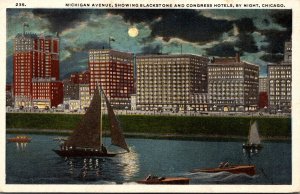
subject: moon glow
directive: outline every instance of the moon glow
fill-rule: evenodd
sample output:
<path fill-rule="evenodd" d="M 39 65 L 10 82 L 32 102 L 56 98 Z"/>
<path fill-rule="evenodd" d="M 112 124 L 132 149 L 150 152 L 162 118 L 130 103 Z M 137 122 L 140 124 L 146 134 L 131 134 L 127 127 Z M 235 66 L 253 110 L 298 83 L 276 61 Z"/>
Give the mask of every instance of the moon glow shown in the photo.
<path fill-rule="evenodd" d="M 128 34 L 130 37 L 134 37 L 138 36 L 139 32 L 137 28 L 134 26 L 130 27 L 128 30 Z"/>

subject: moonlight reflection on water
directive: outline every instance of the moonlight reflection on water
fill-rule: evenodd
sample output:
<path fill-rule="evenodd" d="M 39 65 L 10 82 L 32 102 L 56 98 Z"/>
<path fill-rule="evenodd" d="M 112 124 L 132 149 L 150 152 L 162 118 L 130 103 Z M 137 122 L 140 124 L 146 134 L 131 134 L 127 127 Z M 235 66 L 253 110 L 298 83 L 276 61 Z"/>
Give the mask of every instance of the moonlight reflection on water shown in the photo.
<path fill-rule="evenodd" d="M 141 139 L 127 138 L 127 142 L 130 148 L 130 153 L 120 154 L 111 158 L 62 158 L 55 154 L 52 150 L 58 147 L 58 143 L 52 139 L 56 136 L 50 135 L 30 135 L 32 138 L 32 142 L 25 145 L 18 145 L 11 143 L 6 143 L 6 184 L 129 184 L 134 183 L 150 174 L 160 176 L 178 176 L 191 178 L 190 184 L 291 184 L 291 146 L 290 142 L 263 142 L 264 147 L 260 153 L 243 153 L 242 146 L 242 142 L 210 141 L 192 141 Z M 251 176 L 244 174 L 235 175 L 230 173 L 224 172 L 214 174 L 202 173 L 190 173 L 191 169 L 215 167 L 222 161 L 228 161 L 234 164 L 256 164 L 257 175 Z M 121 150 L 113 146 L 109 146 L 108 150 L 112 152 Z M 106 145 L 108 145 L 108 139 L 105 139 Z M 8 133 L 7 137 L 13 136 Z"/>

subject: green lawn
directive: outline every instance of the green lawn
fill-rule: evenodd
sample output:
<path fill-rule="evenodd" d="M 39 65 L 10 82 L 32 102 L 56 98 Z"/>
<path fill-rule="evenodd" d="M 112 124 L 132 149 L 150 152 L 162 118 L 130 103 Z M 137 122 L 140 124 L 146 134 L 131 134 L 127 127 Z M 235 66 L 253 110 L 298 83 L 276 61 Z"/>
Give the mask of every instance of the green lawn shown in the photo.
<path fill-rule="evenodd" d="M 138 115 L 120 115 L 118 117 L 125 132 L 147 133 L 168 134 L 193 134 L 224 135 L 247 136 L 251 117 L 201 117 L 179 116 L 160 116 Z M 6 124 L 7 128 L 23 128 L 46 129 L 73 129 L 81 119 L 83 115 L 71 114 L 40 114 L 6 113 Z M 275 118 L 259 117 L 257 118 L 252 118 L 257 120 L 259 127 L 259 131 L 262 136 L 269 137 L 277 137 L 275 136 L 287 137 L 291 136 L 291 118 Z M 104 128 L 107 128 L 107 122 L 106 115 L 104 115 Z"/>

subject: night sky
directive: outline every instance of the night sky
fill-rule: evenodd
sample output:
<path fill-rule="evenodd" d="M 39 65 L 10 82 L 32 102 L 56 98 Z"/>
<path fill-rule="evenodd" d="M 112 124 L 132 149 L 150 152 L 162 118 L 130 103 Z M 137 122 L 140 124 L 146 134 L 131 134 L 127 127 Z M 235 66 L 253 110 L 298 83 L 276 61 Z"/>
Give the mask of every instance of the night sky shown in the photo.
<path fill-rule="evenodd" d="M 73 72 L 79 72 L 87 69 L 88 61 L 88 49 L 96 49 L 107 48 L 109 36 L 116 40 L 111 43 L 111 47 L 117 50 L 138 53 L 180 53 L 182 48 L 182 52 L 210 56 L 228 57 L 233 56 L 239 51 L 243 60 L 260 65 L 261 69 L 261 75 L 266 75 L 266 67 L 269 62 L 280 62 L 283 58 L 284 42 L 291 39 L 292 27 L 292 10 L 240 10 L 236 9 L 232 10 L 225 9 L 221 10 L 181 10 L 169 9 L 165 10 L 159 9 L 136 10 L 116 9 L 112 10 L 66 9 L 7 9 L 7 82 L 12 82 L 12 70 L 13 40 L 16 34 L 23 32 L 23 23 L 28 23 L 29 27 L 25 31 L 40 34 L 51 35 L 60 34 L 60 73 L 61 79 L 68 77 Z M 134 25 L 139 31 L 138 36 L 131 38 L 128 34 L 128 29 Z"/>

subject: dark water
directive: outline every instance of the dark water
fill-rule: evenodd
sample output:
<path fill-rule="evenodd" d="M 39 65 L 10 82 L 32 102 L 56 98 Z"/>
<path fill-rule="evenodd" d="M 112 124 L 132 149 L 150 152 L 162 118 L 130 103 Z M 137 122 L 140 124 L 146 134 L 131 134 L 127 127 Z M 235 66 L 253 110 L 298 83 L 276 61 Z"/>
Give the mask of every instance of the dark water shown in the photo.
<path fill-rule="evenodd" d="M 62 158 L 55 154 L 51 149 L 58 148 L 58 142 L 52 140 L 55 136 L 47 135 L 30 135 L 32 138 L 32 142 L 22 146 L 14 143 L 6 143 L 6 183 L 9 184 L 135 184 L 134 182 L 145 177 L 149 174 L 161 176 L 180 176 L 192 178 L 190 184 L 291 184 L 291 144 L 284 142 L 264 142 L 264 147 L 261 152 L 250 157 L 241 150 L 241 142 L 219 142 L 197 141 L 162 140 L 140 139 L 127 139 L 131 152 L 111 158 L 98 158 L 72 159 Z M 249 176 L 245 174 L 234 174 L 223 172 L 211 174 L 205 173 L 190 173 L 189 171 L 196 168 L 201 168 L 216 167 L 222 161 L 228 161 L 234 164 L 255 164 L 257 169 L 257 175 L 253 176 Z M 114 147 L 108 147 L 109 151 L 117 149 Z M 7 137 L 15 136 L 8 134 Z"/>

